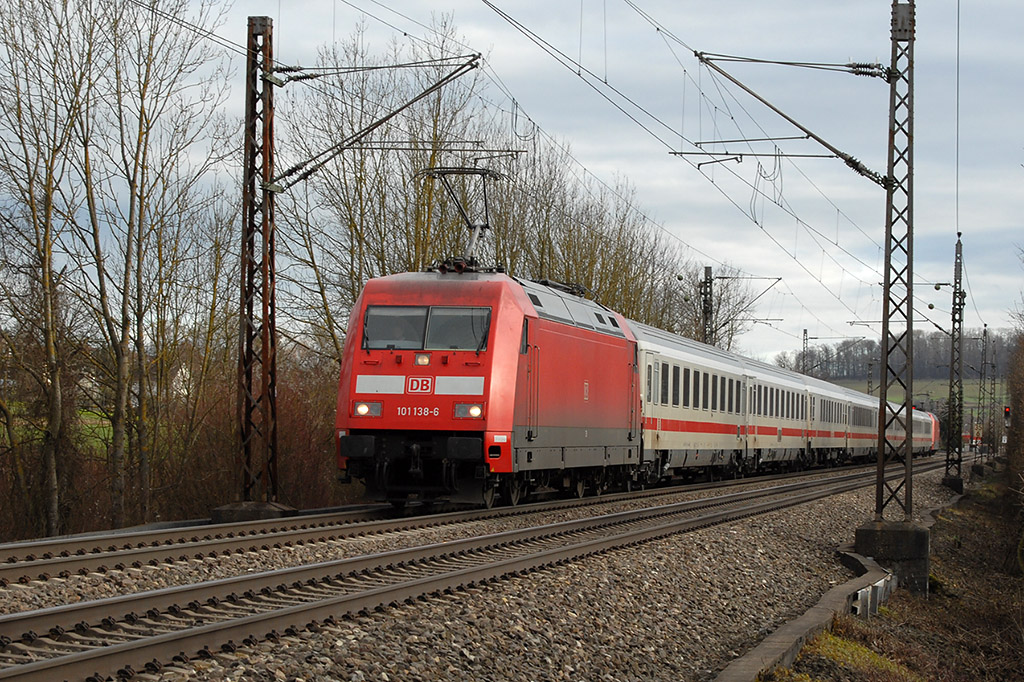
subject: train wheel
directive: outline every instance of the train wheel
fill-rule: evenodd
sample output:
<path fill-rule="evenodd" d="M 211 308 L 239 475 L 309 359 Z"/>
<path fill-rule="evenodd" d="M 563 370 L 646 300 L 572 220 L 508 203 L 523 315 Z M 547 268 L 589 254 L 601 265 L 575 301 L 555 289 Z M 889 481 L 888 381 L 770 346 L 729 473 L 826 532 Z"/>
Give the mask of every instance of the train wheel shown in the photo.
<path fill-rule="evenodd" d="M 524 496 L 524 487 L 522 479 L 514 474 L 513 476 L 505 481 L 503 487 L 503 496 L 509 506 L 514 506 L 518 505 Z"/>
<path fill-rule="evenodd" d="M 585 480 L 583 476 L 578 476 L 575 481 L 572 491 L 576 498 L 583 498 L 586 494 L 586 484 Z"/>
<path fill-rule="evenodd" d="M 494 507 L 496 496 L 496 487 L 492 484 L 486 482 L 483 492 L 483 504 L 486 509 L 490 509 Z"/>

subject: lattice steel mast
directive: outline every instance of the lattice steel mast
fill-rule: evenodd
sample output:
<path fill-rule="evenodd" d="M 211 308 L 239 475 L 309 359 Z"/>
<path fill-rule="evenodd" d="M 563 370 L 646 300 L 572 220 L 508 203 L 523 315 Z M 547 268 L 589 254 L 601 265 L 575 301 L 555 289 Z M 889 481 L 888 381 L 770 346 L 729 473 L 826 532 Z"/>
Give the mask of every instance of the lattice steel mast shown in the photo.
<path fill-rule="evenodd" d="M 983 449 L 987 438 L 986 430 L 988 422 L 987 370 L 988 362 L 988 341 L 987 324 L 983 325 L 982 346 L 982 356 L 980 370 L 979 399 L 978 404 L 978 422 L 980 422 L 981 434 L 979 441 L 979 451 Z"/>
<path fill-rule="evenodd" d="M 274 193 L 267 189 L 274 172 L 273 115 L 273 85 L 264 77 L 272 72 L 272 20 L 268 17 L 248 17 L 246 104 L 244 144 L 241 285 L 238 384 L 238 415 L 243 476 L 243 501 L 277 502 L 278 495 L 277 456 L 275 269 Z"/>
<path fill-rule="evenodd" d="M 949 389 L 947 424 L 947 447 L 945 471 L 945 479 L 962 478 L 963 385 L 962 378 L 962 325 L 966 294 L 962 289 L 962 270 L 963 260 L 961 235 L 958 231 L 955 252 L 950 341 L 951 345 Z"/>
<path fill-rule="evenodd" d="M 886 506 L 894 501 L 903 509 L 905 522 L 912 521 L 913 351 L 913 81 L 915 14 L 914 2 L 902 3 L 894 0 L 892 7 L 891 36 L 889 146 L 888 152 L 886 237 L 882 329 L 882 359 L 883 373 L 879 397 L 878 456 L 875 519 L 881 522 Z M 886 480 L 885 469 L 890 462 L 903 463 L 904 475 L 891 482 Z M 902 390 L 901 403 L 889 403 L 889 395 L 892 388 Z"/>
<path fill-rule="evenodd" d="M 717 345 L 716 330 L 714 319 L 713 292 L 713 279 L 711 266 L 705 266 L 704 271 L 704 278 L 699 285 L 699 292 L 701 297 L 702 313 L 702 337 L 703 343 L 710 345 Z"/>

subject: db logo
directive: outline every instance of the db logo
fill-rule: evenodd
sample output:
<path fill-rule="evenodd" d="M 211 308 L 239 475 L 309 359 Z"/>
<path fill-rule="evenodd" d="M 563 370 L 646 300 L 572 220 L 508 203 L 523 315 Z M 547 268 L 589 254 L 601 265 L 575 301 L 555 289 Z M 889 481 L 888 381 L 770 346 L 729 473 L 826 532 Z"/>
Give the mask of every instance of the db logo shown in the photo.
<path fill-rule="evenodd" d="M 432 377 L 417 377 L 411 376 L 407 378 L 406 393 L 429 394 L 433 392 L 434 378 Z"/>

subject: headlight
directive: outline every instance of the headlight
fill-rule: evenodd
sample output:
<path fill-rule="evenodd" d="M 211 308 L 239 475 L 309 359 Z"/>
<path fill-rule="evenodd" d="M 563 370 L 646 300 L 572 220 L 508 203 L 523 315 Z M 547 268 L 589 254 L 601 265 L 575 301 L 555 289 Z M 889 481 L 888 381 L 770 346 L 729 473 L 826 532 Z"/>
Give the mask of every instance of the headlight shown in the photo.
<path fill-rule="evenodd" d="M 380 417 L 382 413 L 382 403 L 378 402 L 359 402 L 355 403 L 353 412 L 354 416 L 365 417 L 365 416 L 374 417 Z"/>
<path fill-rule="evenodd" d="M 415 353 L 415 365 L 420 366 L 428 366 L 430 363 L 430 353 Z"/>
<path fill-rule="evenodd" d="M 455 418 L 468 419 L 477 419 L 482 417 L 483 413 L 482 404 L 455 404 Z"/>

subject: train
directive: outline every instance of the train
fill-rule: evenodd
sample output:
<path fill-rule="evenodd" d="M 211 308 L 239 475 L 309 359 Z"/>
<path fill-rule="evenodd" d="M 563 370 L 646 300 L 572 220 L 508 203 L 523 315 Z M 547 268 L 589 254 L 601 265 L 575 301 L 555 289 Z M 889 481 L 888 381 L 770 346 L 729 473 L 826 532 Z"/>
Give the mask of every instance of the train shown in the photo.
<path fill-rule="evenodd" d="M 878 399 L 841 386 L 741 356 L 629 319 L 585 296 L 580 288 L 555 282 L 517 279 L 500 270 L 442 266 L 368 280 L 354 306 L 344 347 L 337 402 L 336 457 L 341 480 L 363 482 L 369 497 L 401 506 L 408 501 L 516 505 L 533 493 L 548 491 L 581 497 L 609 490 L 628 490 L 672 480 L 737 476 L 869 460 L 877 457 Z M 929 412 L 913 410 L 913 454 L 933 453 L 939 440 L 939 421 Z"/>

